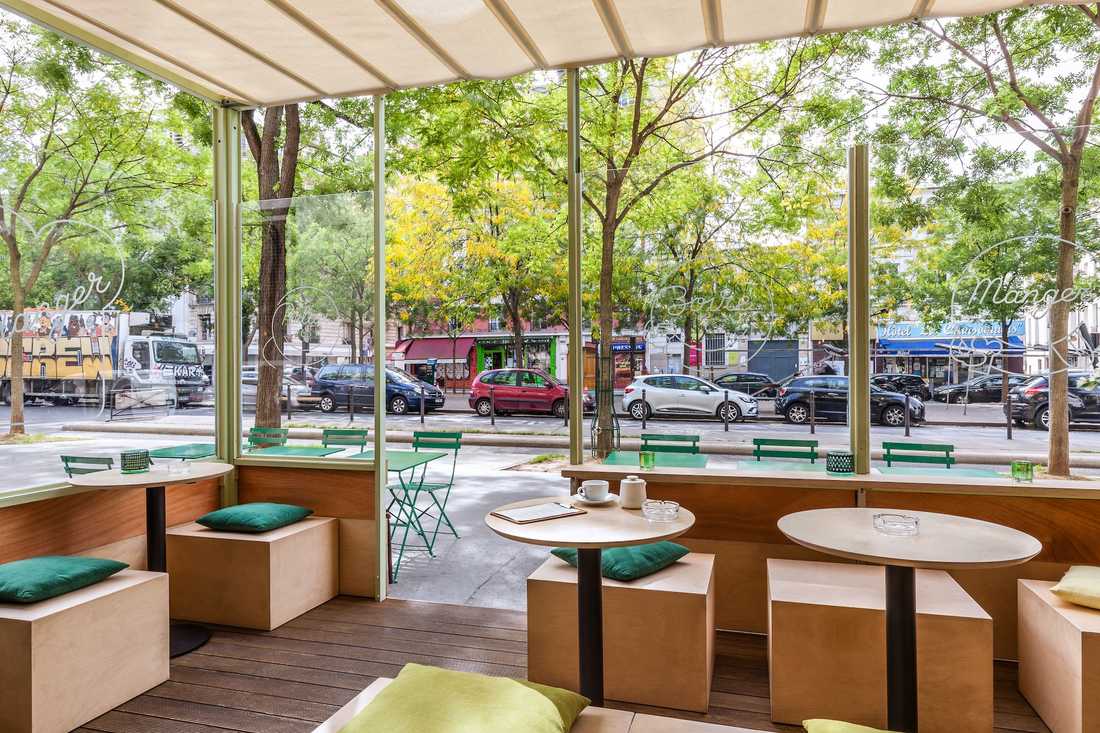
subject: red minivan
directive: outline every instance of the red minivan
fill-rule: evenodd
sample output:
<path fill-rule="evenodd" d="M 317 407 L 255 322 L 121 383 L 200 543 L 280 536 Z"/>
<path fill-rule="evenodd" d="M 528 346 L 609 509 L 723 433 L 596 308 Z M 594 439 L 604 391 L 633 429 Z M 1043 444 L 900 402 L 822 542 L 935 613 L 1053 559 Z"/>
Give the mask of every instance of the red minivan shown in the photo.
<path fill-rule="evenodd" d="M 568 387 L 541 370 L 512 368 L 491 370 L 480 373 L 472 383 L 468 403 L 480 416 L 489 417 L 493 410 L 494 401 L 496 413 L 548 413 L 563 418 L 567 409 Z M 584 410 L 590 410 L 594 406 L 591 398 L 587 393 L 584 397 Z"/>

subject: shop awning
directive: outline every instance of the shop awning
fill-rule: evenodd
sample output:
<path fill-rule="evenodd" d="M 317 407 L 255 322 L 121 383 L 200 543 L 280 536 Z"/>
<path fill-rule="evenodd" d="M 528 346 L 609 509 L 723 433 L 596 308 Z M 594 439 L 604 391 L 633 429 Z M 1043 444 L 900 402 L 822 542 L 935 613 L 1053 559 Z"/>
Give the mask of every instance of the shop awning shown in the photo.
<path fill-rule="evenodd" d="M 446 337 L 411 338 L 396 347 L 394 351 L 404 351 L 404 363 L 424 363 L 431 359 L 435 359 L 441 363 L 464 363 L 475 343 L 475 339 L 471 337 L 460 337 L 453 340 Z"/>
<path fill-rule="evenodd" d="M 985 14 L 1005 8 L 1043 3 L 1017 0 L 652 0 L 246 0 L 0 0 L 1 6 L 114 55 L 147 72 L 211 101 L 250 106 L 264 106 L 333 97 L 363 96 L 466 79 L 506 78 L 535 69 L 559 69 L 596 64 L 617 58 L 668 55 L 706 46 L 720 46 L 893 24 L 918 18 Z"/>
<path fill-rule="evenodd" d="M 1023 355 L 1026 349 L 1021 338 L 1017 336 L 1010 336 L 1004 344 L 1000 339 L 990 338 L 942 338 L 900 339 L 878 338 L 876 355 L 920 356 L 943 357 L 952 355 L 960 358 L 969 354 L 977 355 L 1000 354 L 1003 347 L 1005 354 L 1013 356 Z"/>

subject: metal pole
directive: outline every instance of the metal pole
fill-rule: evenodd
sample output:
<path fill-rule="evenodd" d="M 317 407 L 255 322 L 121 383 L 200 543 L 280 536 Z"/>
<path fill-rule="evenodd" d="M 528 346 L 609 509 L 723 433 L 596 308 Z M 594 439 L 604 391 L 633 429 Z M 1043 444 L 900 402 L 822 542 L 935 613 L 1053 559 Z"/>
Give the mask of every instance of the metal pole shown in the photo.
<path fill-rule="evenodd" d="M 1007 394 L 1005 406 L 1006 418 L 1006 437 L 1009 441 L 1013 439 L 1013 413 L 1012 404 L 1013 400 L 1011 390 Z"/>
<path fill-rule="evenodd" d="M 385 370 L 386 352 L 386 230 L 385 226 L 386 212 L 386 178 L 385 97 L 380 95 L 374 97 L 374 125 L 373 132 L 374 154 L 373 179 L 374 269 L 374 321 L 373 325 L 374 367 L 374 496 L 375 502 L 374 515 L 377 519 L 377 563 L 375 575 L 378 600 L 384 600 L 387 594 L 387 583 L 390 578 L 387 565 L 389 543 L 388 522 L 380 520 L 385 516 L 385 501 L 387 474 L 385 424 L 386 376 Z M 388 552 L 380 551 L 384 546 Z"/>
<path fill-rule="evenodd" d="M 911 425 L 910 412 L 910 395 L 906 392 L 904 395 L 904 431 L 905 437 L 910 437 L 910 429 Z"/>
<path fill-rule="evenodd" d="M 916 625 L 915 592 L 915 571 L 912 567 L 885 566 L 888 723 L 889 730 L 917 733 L 917 694 Z"/>
<path fill-rule="evenodd" d="M 601 560 L 601 548 L 578 549 L 578 643 L 579 677 L 581 694 L 590 699 L 593 705 L 602 706 L 604 694 L 603 623 Z"/>
<path fill-rule="evenodd" d="M 490 411 L 491 421 L 491 425 L 495 426 L 495 419 L 496 415 L 495 404 L 495 386 L 490 386 L 489 391 Z"/>
<path fill-rule="evenodd" d="M 644 387 L 641 392 L 641 398 L 643 407 L 642 412 L 642 423 L 641 428 L 643 431 L 646 430 L 646 425 L 648 413 L 648 404 L 646 398 L 646 390 Z"/>
<path fill-rule="evenodd" d="M 815 389 L 811 387 L 810 392 L 810 433 L 815 435 L 816 412 Z"/>
<path fill-rule="evenodd" d="M 354 397 L 355 385 L 350 385 L 348 393 L 348 400 L 349 422 L 354 423 Z"/>
<path fill-rule="evenodd" d="M 583 399 L 584 387 L 582 306 L 581 302 L 582 250 L 582 186 L 580 144 L 580 96 L 579 69 L 567 69 L 567 117 L 568 241 L 568 284 L 567 315 L 569 321 L 567 379 L 570 386 L 568 410 L 571 417 L 569 428 L 570 464 L 583 463 Z"/>
<path fill-rule="evenodd" d="M 292 388 L 291 384 L 288 383 L 286 391 L 287 397 L 287 407 L 286 411 L 287 415 L 287 419 L 288 423 L 291 420 L 292 414 L 291 398 L 292 396 L 291 392 Z"/>
<path fill-rule="evenodd" d="M 421 385 L 420 390 L 420 402 L 419 406 L 420 420 L 421 425 L 424 425 L 425 419 L 425 394 L 424 389 Z"/>
<path fill-rule="evenodd" d="M 869 209 L 869 151 L 865 144 L 851 146 L 848 151 L 849 176 L 848 181 L 849 226 L 848 237 L 848 292 L 849 376 L 848 415 L 851 449 L 854 455 L 856 474 L 869 474 L 870 467 L 870 373 L 869 234 L 870 230 Z"/>
<path fill-rule="evenodd" d="M 724 401 L 720 410 L 724 426 L 724 431 L 729 432 L 728 411 L 727 405 L 729 401 L 728 390 L 724 390 Z"/>

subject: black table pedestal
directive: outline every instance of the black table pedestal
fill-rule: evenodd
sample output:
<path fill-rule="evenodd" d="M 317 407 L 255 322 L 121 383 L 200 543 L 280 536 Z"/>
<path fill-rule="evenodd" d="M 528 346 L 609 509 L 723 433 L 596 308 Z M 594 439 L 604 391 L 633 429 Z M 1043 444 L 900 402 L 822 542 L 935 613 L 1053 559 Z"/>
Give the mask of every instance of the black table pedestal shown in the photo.
<path fill-rule="evenodd" d="M 602 706 L 604 702 L 602 579 L 602 553 L 600 548 L 578 549 L 578 624 L 580 693 L 591 700 L 591 705 Z"/>
<path fill-rule="evenodd" d="M 886 601 L 886 626 L 888 725 L 889 730 L 907 733 L 915 733 L 917 729 L 917 671 L 916 646 L 915 572 L 913 568 L 887 565 L 885 569 Z"/>
<path fill-rule="evenodd" d="M 146 514 L 147 566 L 150 571 L 159 572 L 167 572 L 166 550 L 166 517 L 165 486 L 146 488 Z M 188 623 L 171 623 L 170 628 L 170 657 L 174 658 L 190 652 L 204 645 L 211 638 L 211 633 L 202 626 Z"/>

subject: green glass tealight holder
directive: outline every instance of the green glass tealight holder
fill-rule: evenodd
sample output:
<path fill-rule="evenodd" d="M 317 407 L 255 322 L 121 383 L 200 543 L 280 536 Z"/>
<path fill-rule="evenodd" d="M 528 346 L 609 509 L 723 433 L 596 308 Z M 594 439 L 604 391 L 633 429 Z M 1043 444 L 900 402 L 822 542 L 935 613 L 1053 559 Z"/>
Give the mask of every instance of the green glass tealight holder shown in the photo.
<path fill-rule="evenodd" d="M 145 472 L 149 470 L 150 462 L 149 452 L 146 450 L 131 450 L 120 453 L 120 466 L 122 474 L 131 474 Z"/>
<path fill-rule="evenodd" d="M 651 451 L 641 451 L 639 455 L 639 465 L 642 470 L 652 470 L 655 466 L 655 452 Z"/>
<path fill-rule="evenodd" d="M 1034 478 L 1034 465 L 1031 461 L 1017 460 L 1011 463 L 1011 475 L 1013 480 L 1019 482 L 1032 482 Z"/>

